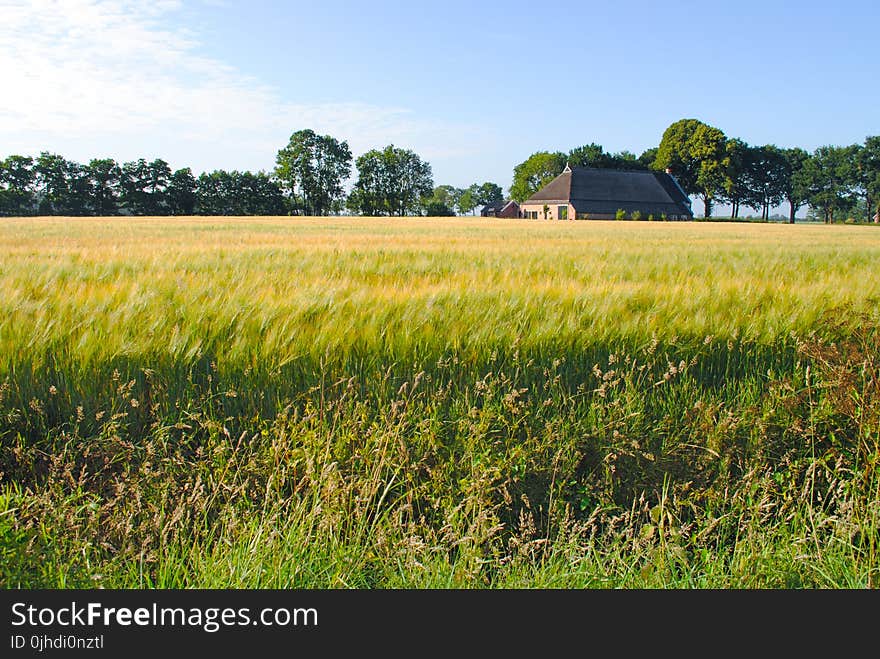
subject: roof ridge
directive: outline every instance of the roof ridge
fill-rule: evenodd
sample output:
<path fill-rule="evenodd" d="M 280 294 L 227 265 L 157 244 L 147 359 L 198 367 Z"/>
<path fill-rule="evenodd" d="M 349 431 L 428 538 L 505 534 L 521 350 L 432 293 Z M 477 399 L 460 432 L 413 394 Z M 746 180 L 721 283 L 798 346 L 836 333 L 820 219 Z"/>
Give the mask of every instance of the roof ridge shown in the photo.
<path fill-rule="evenodd" d="M 665 173 L 650 169 L 634 168 L 601 167 L 585 166 L 576 166 L 570 169 L 577 169 L 597 171 L 617 172 L 638 173 L 652 174 Z"/>

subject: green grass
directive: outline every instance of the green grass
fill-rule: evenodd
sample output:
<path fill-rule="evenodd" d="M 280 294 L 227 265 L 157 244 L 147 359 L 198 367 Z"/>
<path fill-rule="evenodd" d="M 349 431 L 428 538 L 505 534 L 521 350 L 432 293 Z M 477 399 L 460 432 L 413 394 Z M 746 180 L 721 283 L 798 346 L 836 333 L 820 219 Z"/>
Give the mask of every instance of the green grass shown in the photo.
<path fill-rule="evenodd" d="M 880 326 L 879 235 L 872 227 L 719 223 L 537 222 L 476 219 L 212 218 L 27 218 L 0 223 L 0 585 L 33 587 L 580 588 L 875 588 L 880 580 L 880 464 Z"/>

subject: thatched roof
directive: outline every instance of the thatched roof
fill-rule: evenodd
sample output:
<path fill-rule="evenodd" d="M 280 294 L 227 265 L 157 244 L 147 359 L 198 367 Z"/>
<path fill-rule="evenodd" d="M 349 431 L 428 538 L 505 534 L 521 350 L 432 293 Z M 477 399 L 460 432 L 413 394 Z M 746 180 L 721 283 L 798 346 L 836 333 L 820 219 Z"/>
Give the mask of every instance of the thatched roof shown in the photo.
<path fill-rule="evenodd" d="M 634 170 L 620 170 L 577 167 L 567 169 L 522 204 L 572 203 L 577 213 L 607 214 L 614 215 L 619 208 L 629 213 L 637 210 L 644 215 L 692 215 L 689 198 L 670 174 L 661 172 Z"/>

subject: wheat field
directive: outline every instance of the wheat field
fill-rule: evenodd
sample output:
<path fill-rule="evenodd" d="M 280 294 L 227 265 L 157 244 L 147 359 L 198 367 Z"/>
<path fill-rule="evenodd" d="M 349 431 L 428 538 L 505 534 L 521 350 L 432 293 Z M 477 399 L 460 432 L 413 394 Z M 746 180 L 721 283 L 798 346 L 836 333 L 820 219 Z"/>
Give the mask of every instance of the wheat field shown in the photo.
<path fill-rule="evenodd" d="M 689 222 L 553 222 L 467 218 L 119 218 L 13 218 L 0 223 L 0 535 L 5 540 L 0 575 L 8 586 L 212 587 L 842 587 L 878 585 L 878 326 L 880 232 L 875 227 Z"/>

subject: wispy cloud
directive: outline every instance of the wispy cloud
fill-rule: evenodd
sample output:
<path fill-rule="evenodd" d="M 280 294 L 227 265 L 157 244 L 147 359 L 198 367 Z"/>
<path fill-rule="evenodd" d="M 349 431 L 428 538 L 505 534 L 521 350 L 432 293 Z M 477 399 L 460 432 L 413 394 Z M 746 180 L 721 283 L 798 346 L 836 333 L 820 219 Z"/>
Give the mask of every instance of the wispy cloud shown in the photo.
<path fill-rule="evenodd" d="M 473 152 L 480 138 L 476 130 L 463 126 L 425 120 L 403 107 L 381 107 L 356 101 L 316 104 L 285 98 L 271 83 L 246 76 L 231 64 L 201 55 L 199 34 L 174 25 L 182 4 L 177 0 L 40 0 L 0 2 L 0 69 L 3 73 L 3 92 L 0 96 L 0 156 L 49 150 L 77 159 L 108 154 L 117 158 L 162 157 L 179 166 L 190 165 L 197 171 L 218 168 L 260 169 L 272 167 L 274 155 L 294 130 L 307 127 L 347 140 L 355 153 L 392 143 L 418 149 L 425 158 L 458 157 Z"/>

